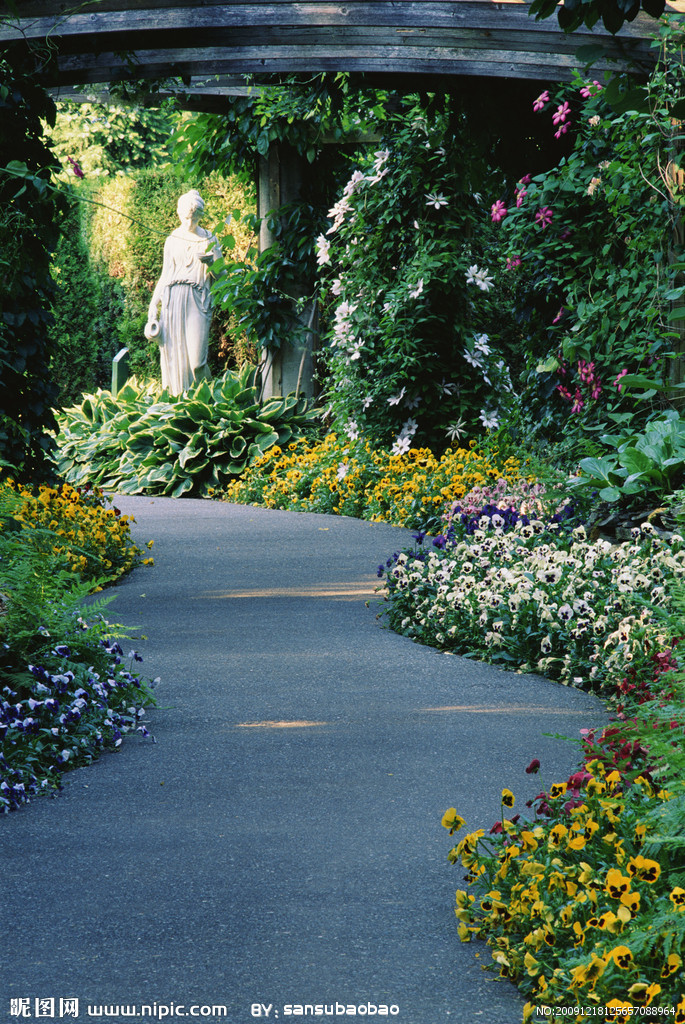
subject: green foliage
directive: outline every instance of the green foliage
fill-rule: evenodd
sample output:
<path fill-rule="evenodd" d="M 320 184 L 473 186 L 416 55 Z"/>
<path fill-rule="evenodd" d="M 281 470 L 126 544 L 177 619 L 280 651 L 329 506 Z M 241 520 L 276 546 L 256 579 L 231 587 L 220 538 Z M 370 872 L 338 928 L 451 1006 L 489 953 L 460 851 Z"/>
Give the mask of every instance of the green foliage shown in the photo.
<path fill-rule="evenodd" d="M 50 255 L 57 242 L 59 220 L 67 204 L 49 186 L 54 160 L 44 141 L 41 119 L 52 120 L 55 106 L 37 82 L 32 68 L 0 59 L 0 466 L 14 465 L 26 478 L 49 471 L 45 456 L 51 444 L 45 429 L 54 426 L 51 410 L 58 392 L 48 370 L 50 351 L 47 331 L 54 288 L 50 276 Z"/>
<path fill-rule="evenodd" d="M 216 169 L 254 180 L 259 158 L 267 155 L 271 146 L 277 146 L 282 158 L 298 165 L 300 196 L 291 204 L 265 214 L 273 242 L 263 253 L 234 251 L 226 263 L 226 273 L 212 288 L 221 308 L 244 333 L 252 347 L 271 351 L 307 332 L 300 317 L 304 304 L 315 292 L 316 279 L 313 240 L 325 221 L 325 214 L 348 160 L 344 149 L 386 120 L 387 93 L 352 85 L 348 74 L 290 77 L 284 85 L 264 79 L 257 85 L 246 75 L 247 95 L 227 98 L 227 110 L 221 115 L 196 115 L 185 120 L 175 136 L 174 156 L 190 175 L 206 175 Z M 220 239 L 227 255 L 232 249 L 235 231 Z M 259 219 L 250 216 L 242 223 L 257 235 Z"/>
<path fill-rule="evenodd" d="M 620 503 L 623 508 L 634 510 L 635 515 L 644 515 L 656 509 L 675 491 L 682 489 L 685 484 L 685 422 L 671 409 L 660 417 L 650 421 L 642 432 L 626 428 L 619 433 L 601 435 L 600 440 L 609 452 L 600 456 L 580 459 L 578 474 L 568 481 L 573 487 L 587 491 L 597 491 L 601 500 L 612 504 Z"/>
<path fill-rule="evenodd" d="M 215 169 L 252 178 L 258 156 L 266 156 L 272 144 L 283 144 L 293 149 L 311 163 L 316 159 L 319 175 L 324 138 L 346 141 L 373 128 L 384 118 L 387 93 L 377 90 L 353 87 L 347 74 L 323 74 L 315 76 L 289 76 L 287 83 L 271 82 L 268 76 L 261 76 L 258 84 L 252 76 L 245 76 L 247 95 L 226 97 L 226 109 L 221 115 L 205 114 L 189 116 L 179 127 L 174 137 L 173 157 L 196 175 L 205 176 Z"/>
<path fill-rule="evenodd" d="M 51 347 L 50 371 L 53 380 L 60 390 L 55 404 L 60 407 L 74 402 L 85 391 L 108 385 L 111 378 L 111 362 L 119 347 L 119 329 L 125 306 L 124 292 L 116 279 L 96 270 L 83 232 L 84 206 L 77 202 L 69 212 L 53 256 L 52 274 L 56 287 L 56 293 L 52 306 L 53 321 L 48 330 Z M 83 195 L 84 186 L 80 186 L 78 194 Z"/>
<path fill-rule="evenodd" d="M 101 176 L 105 177 L 151 166 L 161 167 L 170 161 L 170 138 L 177 121 L 177 115 L 165 108 L 150 109 L 145 107 L 101 102 L 80 102 L 65 100 L 57 103 L 55 123 L 48 135 L 48 142 L 62 169 L 62 174 L 69 178 L 84 176 L 89 179 Z"/>
<path fill-rule="evenodd" d="M 206 495 L 224 485 L 272 446 L 296 439 L 315 422 L 315 414 L 307 409 L 305 402 L 292 396 L 270 399 L 259 405 L 258 371 L 247 364 L 238 372 L 229 371 L 213 382 L 204 381 L 182 396 L 173 396 L 153 385 L 139 386 L 130 381 L 115 397 L 102 391 L 86 396 L 81 404 L 60 413 L 57 463 L 61 476 L 76 485 L 88 483 L 121 493 L 156 493 L 179 497 L 185 494 Z"/>
<path fill-rule="evenodd" d="M 502 246 L 516 299 L 515 310 L 523 335 L 526 355 L 525 398 L 531 417 L 543 434 L 557 433 L 560 421 L 578 437 L 590 430 L 605 431 L 608 424 L 630 420 L 633 425 L 643 424 L 666 399 L 669 364 L 674 335 L 668 321 L 674 273 L 668 262 L 681 202 L 663 179 L 662 171 L 673 154 L 678 137 L 663 98 L 671 92 L 668 76 L 676 67 L 676 58 L 666 54 L 662 67 L 650 78 L 650 109 L 641 113 L 629 107 L 619 114 L 606 102 L 606 92 L 599 83 L 587 85 L 577 78 L 570 92 L 564 88 L 553 100 L 546 91 L 536 103 L 541 119 L 553 115 L 549 130 L 562 141 L 570 127 L 574 138 L 573 150 L 554 170 L 531 179 L 525 176 L 503 200 Z M 650 388 L 628 388 L 624 377 L 630 380 L 649 379 Z"/>
<path fill-rule="evenodd" d="M 626 21 L 632 22 L 641 10 L 654 18 L 659 18 L 665 11 L 665 0 L 564 0 L 560 6 L 557 0 L 532 0 L 529 9 L 529 14 L 534 15 L 537 20 L 546 18 L 557 12 L 559 26 L 566 32 L 574 31 L 582 25 L 592 28 L 601 19 L 605 28 L 612 33 L 618 32 Z"/>
<path fill-rule="evenodd" d="M 426 110 L 411 104 L 389 119 L 380 149 L 352 175 L 330 215 L 333 224 L 318 238 L 318 261 L 327 270 L 328 316 L 327 346 L 328 394 L 335 428 L 353 438 L 359 434 L 387 444 L 395 434 L 396 451 L 407 450 L 414 436 L 433 448 L 497 425 L 513 387 L 506 362 L 512 353 L 511 335 L 503 318 L 485 335 L 483 323 L 496 324 L 502 295 L 491 273 L 488 233 L 476 193 L 488 172 L 486 161 L 478 152 L 468 119 L 446 100 L 444 108 Z"/>
<path fill-rule="evenodd" d="M 292 343 L 306 335 L 307 328 L 300 315 L 304 304 L 314 289 L 313 239 L 320 220 L 320 211 L 307 203 L 301 202 L 282 207 L 266 219 L 274 242 L 260 254 L 251 246 L 241 258 L 240 249 L 236 244 L 236 229 L 241 227 L 255 235 L 259 232 L 259 218 L 250 214 L 228 234 L 218 237 L 225 256 L 213 265 L 213 271 L 219 275 L 211 291 L 224 315 L 255 348 L 277 349 L 287 340 Z"/>

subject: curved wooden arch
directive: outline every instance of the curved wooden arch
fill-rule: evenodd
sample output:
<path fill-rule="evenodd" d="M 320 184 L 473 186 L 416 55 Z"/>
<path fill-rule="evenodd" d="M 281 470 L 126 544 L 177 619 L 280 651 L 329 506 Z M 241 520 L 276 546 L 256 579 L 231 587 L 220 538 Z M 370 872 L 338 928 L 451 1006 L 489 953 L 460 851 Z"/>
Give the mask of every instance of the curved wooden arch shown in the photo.
<path fill-rule="evenodd" d="M 48 38 L 56 59 L 46 82 L 52 86 L 83 85 L 132 78 L 162 79 L 169 77 L 205 80 L 214 76 L 267 73 L 343 71 L 391 75 L 458 75 L 567 81 L 580 63 L 575 54 L 580 46 L 600 42 L 608 55 L 624 66 L 632 60 L 648 65 L 654 60 L 649 43 L 657 23 L 642 13 L 613 37 L 601 29 L 580 29 L 568 36 L 559 30 L 555 18 L 535 22 L 529 15 L 526 0 L 423 0 L 419 2 L 348 0 L 344 2 L 272 0 L 97 0 L 76 6 L 71 0 L 18 0 L 19 18 L 7 14 L 0 24 L 0 47 Z M 685 7 L 681 0 L 670 6 L 672 10 Z"/>

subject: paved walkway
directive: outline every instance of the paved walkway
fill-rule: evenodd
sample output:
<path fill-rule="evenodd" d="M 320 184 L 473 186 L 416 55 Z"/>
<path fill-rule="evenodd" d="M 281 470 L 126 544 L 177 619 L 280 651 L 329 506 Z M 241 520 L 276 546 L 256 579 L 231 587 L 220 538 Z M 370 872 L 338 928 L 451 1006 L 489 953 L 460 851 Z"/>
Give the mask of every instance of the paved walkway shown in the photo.
<path fill-rule="evenodd" d="M 523 1001 L 514 987 L 480 970 L 476 946 L 459 943 L 452 904 L 463 872 L 445 860 L 451 840 L 439 823 L 445 808 L 455 805 L 471 827 L 489 827 L 497 816 L 501 788 L 512 787 L 520 805 L 546 782 L 564 777 L 577 763 L 577 747 L 544 734 L 571 735 L 604 719 L 602 706 L 589 696 L 531 676 L 517 675 L 421 647 L 381 627 L 373 597 L 376 565 L 405 542 L 408 532 L 349 519 L 272 511 L 209 502 L 138 497 L 117 500 L 123 511 L 136 515 L 134 535 L 140 543 L 154 537 L 154 569 L 139 568 L 120 585 L 107 617 L 142 629 L 147 639 L 137 642 L 147 675 L 161 675 L 160 708 L 150 714 L 156 745 L 129 737 L 120 751 L 68 776 L 60 798 L 40 800 L 0 821 L 2 833 L 2 927 L 0 1022 L 10 1024 L 9 998 L 45 997 L 59 999 L 79 998 L 79 1021 L 93 1020 L 97 1006 L 151 1007 L 147 1016 L 107 1016 L 116 1022 L 191 1019 L 247 1024 L 270 1005 L 269 1020 L 289 1018 L 286 1006 L 392 1005 L 401 1024 L 517 1024 Z M 534 755 L 543 762 L 543 776 L 527 777 L 523 769 Z M 227 1006 L 224 1018 L 196 1009 L 192 1007 Z"/>

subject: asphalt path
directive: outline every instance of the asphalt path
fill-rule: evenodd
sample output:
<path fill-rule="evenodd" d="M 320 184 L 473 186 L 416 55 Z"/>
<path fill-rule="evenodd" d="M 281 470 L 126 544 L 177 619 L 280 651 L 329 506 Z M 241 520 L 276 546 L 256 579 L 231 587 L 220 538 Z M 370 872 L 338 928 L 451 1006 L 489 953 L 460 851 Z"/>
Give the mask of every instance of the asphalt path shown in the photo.
<path fill-rule="evenodd" d="M 348 1020 L 350 1007 L 407 1024 L 518 1024 L 524 1000 L 512 985 L 483 970 L 487 947 L 459 942 L 453 908 L 464 871 L 446 861 L 452 840 L 440 824 L 443 811 L 454 805 L 472 829 L 490 827 L 498 815 L 501 789 L 515 790 L 518 809 L 545 784 L 566 778 L 579 762 L 577 745 L 559 738 L 605 721 L 603 705 L 588 695 L 530 675 L 511 673 L 414 644 L 381 625 L 376 566 L 411 538 L 406 530 L 344 518 L 267 510 L 208 501 L 121 496 L 116 504 L 137 519 L 132 531 L 139 544 L 154 538 L 154 568 L 139 567 L 117 587 L 107 617 L 145 635 L 134 643 L 149 677 L 159 676 L 158 707 L 147 715 L 156 743 L 129 736 L 118 751 L 68 775 L 64 791 L 2 818 L 0 1022 L 13 1023 L 20 1006 L 47 1019 L 133 1021 L 197 1019 L 243 1024 L 256 1019 L 298 1020 L 299 1007 L 320 1019 Z M 524 769 L 534 756 L 543 763 L 541 776 L 527 776 Z"/>

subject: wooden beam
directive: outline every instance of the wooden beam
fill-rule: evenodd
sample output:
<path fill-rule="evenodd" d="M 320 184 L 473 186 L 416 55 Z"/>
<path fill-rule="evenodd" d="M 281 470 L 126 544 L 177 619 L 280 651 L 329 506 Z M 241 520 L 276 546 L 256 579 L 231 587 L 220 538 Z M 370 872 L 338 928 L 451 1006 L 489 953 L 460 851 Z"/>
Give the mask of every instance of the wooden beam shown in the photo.
<path fill-rule="evenodd" d="M 452 29 L 462 27 L 487 31 L 521 31 L 551 35 L 561 40 L 566 35 L 558 29 L 555 18 L 537 21 L 527 15 L 528 4 L 522 0 L 451 0 L 447 2 L 363 2 L 352 0 L 346 4 L 310 2 L 227 2 L 198 6 L 172 6 L 169 0 L 157 7 L 147 0 L 144 7 L 126 0 L 96 0 L 96 6 L 83 12 L 27 16 L 24 5 L 19 21 L 10 17 L 0 22 L 0 41 L 41 38 L 48 36 L 70 37 L 106 33 L 145 34 L 169 31 L 180 33 L 208 30 L 247 28 L 256 31 L 262 28 L 318 28 L 322 30 L 351 27 L 401 29 Z M 622 28 L 618 39 L 645 39 L 658 23 L 642 13 Z M 577 39 L 587 36 L 613 38 L 600 28 L 591 30 L 581 26 L 572 36 Z"/>
<path fill-rule="evenodd" d="M 214 52 L 209 63 L 195 51 L 140 51 L 137 55 L 141 62 L 132 76 L 130 66 L 117 54 L 110 53 L 61 59 L 59 74 L 50 84 L 89 84 L 133 77 L 159 79 L 190 76 L 206 73 L 209 65 L 219 74 L 323 73 L 344 70 L 352 73 L 401 74 L 409 76 L 428 74 L 451 75 L 480 75 L 500 77 L 544 79 L 570 81 L 579 63 L 572 55 L 464 48 L 445 50 L 437 47 L 430 54 L 424 49 L 409 47 L 385 47 L 382 54 L 360 50 L 352 55 L 348 49 L 300 47 L 294 51 L 273 46 L 266 51 L 261 45 Z"/>
<path fill-rule="evenodd" d="M 53 74 L 45 79 L 48 85 L 89 84 L 130 77 L 151 78 L 220 74 L 344 71 L 374 73 L 484 75 L 565 80 L 572 75 L 577 47 L 592 41 L 600 42 L 611 56 L 623 64 L 636 59 L 649 66 L 654 59 L 648 39 L 657 23 L 642 14 L 613 37 L 601 30 L 581 29 L 569 36 L 559 30 L 554 19 L 537 22 L 529 17 L 526 0 L 427 0 L 420 2 L 348 0 L 344 3 L 309 0 L 255 0 L 249 4 L 235 0 L 203 0 L 190 7 L 187 0 L 145 0 L 144 8 L 135 0 L 95 0 L 71 13 L 63 0 L 23 0 L 20 19 L 8 17 L 0 22 L 0 47 L 48 37 L 55 57 Z"/>

